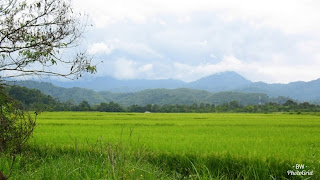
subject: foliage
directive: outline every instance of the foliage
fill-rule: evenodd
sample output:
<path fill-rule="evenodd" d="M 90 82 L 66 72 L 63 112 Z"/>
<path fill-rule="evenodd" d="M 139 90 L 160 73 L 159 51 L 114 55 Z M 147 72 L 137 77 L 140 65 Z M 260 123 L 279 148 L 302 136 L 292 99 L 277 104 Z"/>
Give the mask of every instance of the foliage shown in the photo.
<path fill-rule="evenodd" d="M 20 104 L 8 96 L 3 92 L 3 88 L 1 88 L 0 93 L 0 102 L 1 106 L 0 113 L 0 150 L 0 154 L 3 152 L 8 152 L 12 154 L 15 154 L 19 152 L 32 133 L 35 126 L 35 119 L 30 116 L 27 112 L 23 112 L 20 108 Z"/>
<path fill-rule="evenodd" d="M 112 112 L 143 112 L 147 111 L 154 112 L 160 112 L 173 113 L 177 112 L 186 113 L 190 113 L 194 112 L 198 113 L 221 112 L 236 112 L 259 113 L 284 112 L 320 112 L 320 106 L 308 103 L 309 102 L 298 103 L 291 100 L 288 100 L 282 104 L 271 102 L 261 104 L 255 104 L 243 105 L 236 101 L 232 101 L 218 105 L 207 103 L 194 103 L 190 105 L 186 104 L 163 104 L 165 105 L 154 104 L 140 105 L 134 104 L 127 107 L 122 106 L 118 103 L 112 101 L 108 102 L 104 102 L 96 105 L 90 105 L 89 102 L 84 100 L 78 104 L 74 103 L 73 101 L 61 102 L 48 95 L 43 94 L 39 90 L 24 88 L 26 87 L 12 86 L 5 89 L 8 95 L 22 102 L 22 103 L 26 109 L 38 111 L 89 111 Z"/>
<path fill-rule="evenodd" d="M 42 110 L 47 111 L 51 110 L 52 105 L 53 106 L 57 108 L 56 106 L 59 105 L 59 102 L 55 100 L 55 99 L 48 95 L 41 93 L 41 91 L 37 90 L 31 90 L 24 87 L 12 86 L 9 88 L 7 88 L 7 92 L 11 98 L 21 101 L 22 104 L 24 104 L 26 109 L 35 110 Z"/>
<path fill-rule="evenodd" d="M 95 66 L 90 66 L 91 60 L 84 52 L 78 53 L 72 58 L 64 56 L 64 50 L 77 45 L 77 42 L 82 35 L 87 24 L 78 15 L 74 15 L 70 3 L 64 0 L 28 1 L 19 0 L 9 3 L 13 0 L 4 0 L 5 4 L 10 4 L 0 12 L 0 50 L 1 60 L 0 70 L 2 73 L 2 79 L 4 78 L 31 75 L 55 75 L 67 77 L 70 76 L 78 77 L 83 71 L 93 73 L 96 71 Z M 66 68 L 65 72 L 57 70 L 52 72 L 51 66 L 57 66 Z"/>
<path fill-rule="evenodd" d="M 91 65 L 91 58 L 87 56 L 85 52 L 76 53 L 74 50 L 75 55 L 66 51 L 69 48 L 77 46 L 78 42 L 87 26 L 87 21 L 81 16 L 74 14 L 70 1 L 66 0 L 37 0 L 33 1 L 21 0 L 2 0 L 0 4 L 0 81 L 8 80 L 8 78 L 16 78 L 20 76 L 30 76 L 36 75 L 41 76 L 45 75 L 52 76 L 59 76 L 73 78 L 78 78 L 83 72 L 96 73 L 96 67 Z M 5 93 L 4 93 L 1 84 L 0 101 L 1 105 L 0 114 L 0 152 L 7 152 L 10 154 L 14 154 L 20 151 L 23 145 L 31 135 L 35 126 L 35 121 L 26 113 L 21 110 L 21 106 Z M 28 97 L 35 94 L 25 94 L 11 89 L 10 93 L 23 98 L 24 104 L 29 104 L 37 100 Z M 47 97 L 48 103 L 54 103 L 51 97 Z M 36 105 L 41 107 L 41 102 L 37 101 Z"/>

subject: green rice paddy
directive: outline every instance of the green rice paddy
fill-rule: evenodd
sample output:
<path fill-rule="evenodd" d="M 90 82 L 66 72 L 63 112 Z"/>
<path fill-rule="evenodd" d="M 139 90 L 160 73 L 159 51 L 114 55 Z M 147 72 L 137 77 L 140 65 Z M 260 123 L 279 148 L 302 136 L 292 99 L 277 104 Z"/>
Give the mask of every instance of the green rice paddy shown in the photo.
<path fill-rule="evenodd" d="M 37 126 L 32 139 L 30 139 L 28 149 L 16 159 L 11 179 L 308 179 L 319 179 L 320 161 L 320 116 L 315 115 L 275 114 L 197 114 L 127 113 L 75 112 L 45 112 L 38 115 Z M 10 157 L 1 157 L 0 166 L 5 173 L 9 172 L 11 161 Z M 297 171 L 310 171 L 313 175 L 288 175 L 288 170 Z M 304 169 L 297 169 L 296 163 L 304 165 Z"/>

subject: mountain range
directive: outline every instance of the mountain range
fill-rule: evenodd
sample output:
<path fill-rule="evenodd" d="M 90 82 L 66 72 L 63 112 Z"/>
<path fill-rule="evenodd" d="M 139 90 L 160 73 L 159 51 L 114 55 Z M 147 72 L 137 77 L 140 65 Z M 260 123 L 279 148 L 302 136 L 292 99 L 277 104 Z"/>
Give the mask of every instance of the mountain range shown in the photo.
<path fill-rule="evenodd" d="M 68 88 L 75 87 L 79 87 L 89 89 L 96 91 L 100 91 L 121 92 L 135 92 L 148 89 L 154 89 L 161 88 L 168 89 L 187 88 L 204 90 L 212 92 L 230 91 L 243 86 L 253 83 L 240 75 L 236 73 L 231 71 L 226 72 L 220 73 L 205 77 L 193 82 L 187 83 L 183 81 L 170 79 L 160 79 L 156 80 L 138 79 L 124 80 L 120 80 L 110 77 L 101 77 L 89 80 L 63 82 L 59 81 L 49 81 L 58 86 Z"/>
<path fill-rule="evenodd" d="M 237 101 L 243 105 L 256 104 L 270 102 L 276 102 L 281 104 L 287 101 L 289 98 L 280 97 L 276 98 L 269 98 L 266 94 L 258 93 L 225 92 L 214 93 L 203 90 L 189 89 L 185 88 L 171 89 L 148 89 L 136 92 L 119 93 L 104 91 L 96 92 L 92 90 L 78 87 L 68 88 L 60 87 L 46 82 L 26 81 L 15 82 L 16 85 L 23 86 L 32 89 L 39 89 L 43 93 L 51 96 L 63 102 L 73 102 L 74 104 L 78 104 L 83 101 L 88 101 L 92 105 L 98 104 L 104 102 L 115 102 L 125 106 L 129 106 L 135 104 L 139 105 L 156 104 L 160 105 L 169 104 L 185 104 L 190 105 L 194 103 L 206 103 L 218 105 L 232 101 Z"/>
<path fill-rule="evenodd" d="M 154 80 L 135 79 L 133 80 L 120 80 L 110 77 L 102 77 L 89 81 L 60 82 L 52 81 L 52 83 L 59 86 L 68 88 L 73 87 L 78 87 L 90 89 L 97 91 L 108 91 L 117 93 L 122 92 L 135 92 L 143 90 L 160 88 L 169 89 L 186 88 L 204 90 L 211 92 L 219 92 L 228 91 L 248 93 L 263 93 L 269 96 L 274 97 L 282 96 L 289 97 L 298 101 L 308 101 L 312 102 L 316 101 L 320 101 L 320 79 L 307 82 L 300 81 L 283 84 L 276 83 L 274 84 L 270 84 L 262 82 L 251 82 L 236 72 L 230 71 L 214 74 L 189 83 L 177 80 L 170 79 Z"/>
<path fill-rule="evenodd" d="M 39 89 L 45 93 L 57 98 L 62 99 L 61 95 L 68 94 L 69 99 L 83 99 L 80 97 L 73 97 L 73 96 L 82 94 L 82 97 L 91 96 L 90 102 L 94 104 L 105 101 L 117 100 L 119 102 L 123 101 L 123 104 L 130 104 L 135 102 L 128 103 L 130 100 L 124 100 L 123 97 L 130 97 L 132 100 L 134 94 L 136 98 L 145 99 L 137 95 L 142 94 L 147 94 L 158 92 L 152 96 L 159 96 L 158 94 L 168 94 L 173 93 L 177 96 L 182 96 L 188 92 L 193 92 L 190 94 L 204 94 L 208 93 L 213 94 L 224 92 L 230 92 L 242 94 L 254 93 L 259 94 L 264 94 L 272 98 L 275 98 L 280 96 L 290 98 L 302 102 L 306 101 L 319 104 L 320 102 L 320 79 L 307 82 L 298 81 L 285 84 L 269 84 L 262 82 L 252 82 L 235 72 L 229 71 L 211 75 L 189 83 L 177 80 L 170 79 L 156 80 L 146 80 L 142 79 L 130 80 L 119 80 L 109 77 L 102 77 L 89 81 L 77 81 L 65 82 L 51 81 L 52 85 L 44 82 L 20 81 L 14 83 L 31 88 Z M 201 102 L 195 99 L 200 97 L 198 96 L 195 98 L 190 97 L 192 102 Z M 149 94 L 148 98 L 153 98 Z M 175 97 L 171 97 L 171 99 L 175 99 Z M 203 97 L 199 99 L 203 101 Z"/>

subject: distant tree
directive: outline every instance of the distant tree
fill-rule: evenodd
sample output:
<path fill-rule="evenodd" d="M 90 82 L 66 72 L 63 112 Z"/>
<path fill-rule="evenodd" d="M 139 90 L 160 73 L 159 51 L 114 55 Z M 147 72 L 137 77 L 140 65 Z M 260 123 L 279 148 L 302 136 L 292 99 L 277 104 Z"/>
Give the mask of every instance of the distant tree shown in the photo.
<path fill-rule="evenodd" d="M 79 105 L 79 110 L 82 111 L 90 111 L 91 109 L 90 105 L 89 105 L 88 101 L 82 101 Z"/>
<path fill-rule="evenodd" d="M 303 109 L 307 109 L 311 107 L 311 106 L 308 102 L 304 102 L 300 104 L 299 103 L 299 107 Z"/>
<path fill-rule="evenodd" d="M 70 99 L 66 101 L 65 104 L 65 109 L 64 110 L 70 111 L 74 105 L 74 101 Z"/>
<path fill-rule="evenodd" d="M 288 100 L 282 105 L 286 107 L 283 107 L 287 110 L 285 111 L 295 111 L 297 107 L 298 103 L 291 100 Z"/>
<path fill-rule="evenodd" d="M 245 107 L 244 108 L 245 113 L 246 112 L 253 113 L 255 108 L 253 105 L 249 105 Z"/>
<path fill-rule="evenodd" d="M 109 105 L 109 112 L 123 112 L 124 110 L 119 104 L 112 102 L 110 102 Z"/>
<path fill-rule="evenodd" d="M 240 106 L 239 102 L 237 101 L 233 101 L 229 102 L 229 108 L 232 109 L 239 108 Z"/>
<path fill-rule="evenodd" d="M 297 103 L 291 100 L 288 100 L 282 105 L 287 106 L 291 106 L 289 107 L 297 106 Z"/>

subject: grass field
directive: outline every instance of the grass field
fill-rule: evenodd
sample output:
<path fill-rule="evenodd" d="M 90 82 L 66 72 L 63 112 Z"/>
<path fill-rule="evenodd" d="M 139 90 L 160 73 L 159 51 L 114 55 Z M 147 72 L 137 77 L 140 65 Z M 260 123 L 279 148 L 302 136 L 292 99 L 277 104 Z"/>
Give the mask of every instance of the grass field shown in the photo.
<path fill-rule="evenodd" d="M 34 136 L 29 142 L 29 148 L 17 158 L 13 168 L 12 179 L 307 179 L 318 179 L 320 167 L 320 116 L 314 115 L 272 114 L 157 114 L 82 112 L 45 112 L 39 115 Z M 11 163 L 10 157 L 1 157 L 0 166 L 4 172 L 8 174 Z M 296 176 L 288 175 L 287 170 L 298 171 L 312 171 L 314 175 L 304 176 Z M 296 169 L 296 164 L 304 164 L 304 169 Z"/>

